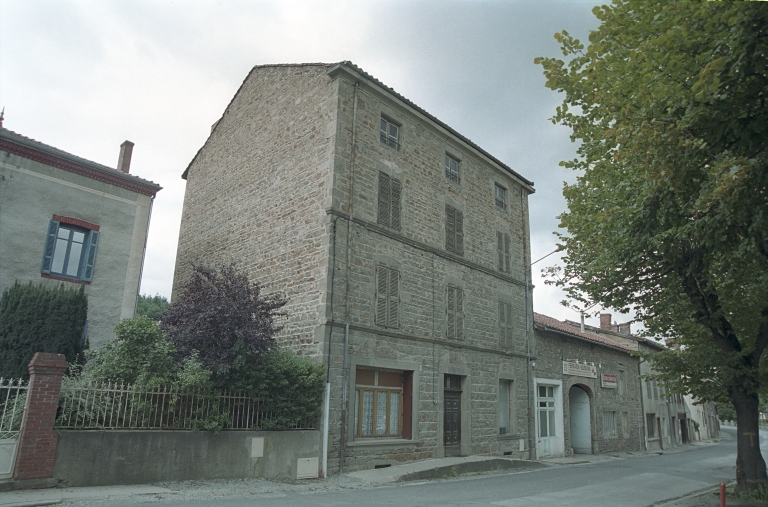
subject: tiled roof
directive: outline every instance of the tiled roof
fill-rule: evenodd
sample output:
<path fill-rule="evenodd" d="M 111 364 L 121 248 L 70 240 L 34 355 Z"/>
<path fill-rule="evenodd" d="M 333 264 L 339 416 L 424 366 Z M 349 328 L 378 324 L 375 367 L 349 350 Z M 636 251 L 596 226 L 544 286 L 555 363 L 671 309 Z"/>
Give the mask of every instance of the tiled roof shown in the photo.
<path fill-rule="evenodd" d="M 588 341 L 601 345 L 626 351 L 630 351 L 631 349 L 623 345 L 588 331 L 582 333 L 579 327 L 567 323 L 545 315 L 534 313 L 534 321 L 536 325 L 542 328 L 555 330 Z"/>
<path fill-rule="evenodd" d="M 162 187 L 156 183 L 125 173 L 113 168 L 85 159 L 19 134 L 4 128 L 0 128 L 0 149 L 19 156 L 74 173 L 136 192 L 145 195 L 154 196 Z"/>

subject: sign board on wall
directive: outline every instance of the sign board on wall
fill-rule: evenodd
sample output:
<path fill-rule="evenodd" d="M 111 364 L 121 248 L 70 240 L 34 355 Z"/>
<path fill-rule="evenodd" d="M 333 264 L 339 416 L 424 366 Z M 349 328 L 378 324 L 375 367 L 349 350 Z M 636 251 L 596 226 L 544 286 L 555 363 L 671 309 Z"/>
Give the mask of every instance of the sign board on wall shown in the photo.
<path fill-rule="evenodd" d="M 592 378 L 597 378 L 596 368 L 594 365 L 575 363 L 577 362 L 563 361 L 563 374 L 577 376 Z"/>
<path fill-rule="evenodd" d="M 601 374 L 601 384 L 603 388 L 618 388 L 617 376 L 614 374 Z"/>

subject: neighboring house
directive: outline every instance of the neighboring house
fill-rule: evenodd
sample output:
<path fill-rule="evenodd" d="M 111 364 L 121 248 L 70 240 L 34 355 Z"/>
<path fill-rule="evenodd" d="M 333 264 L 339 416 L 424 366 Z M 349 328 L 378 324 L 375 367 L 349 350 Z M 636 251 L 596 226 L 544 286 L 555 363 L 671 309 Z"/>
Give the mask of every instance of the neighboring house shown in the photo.
<path fill-rule="evenodd" d="M 536 421 L 536 445 L 538 457 L 635 451 L 644 449 L 640 383 L 638 372 L 639 358 L 632 356 L 629 347 L 604 338 L 573 323 L 565 322 L 540 314 L 534 314 L 536 341 L 536 364 L 534 370 Z"/>
<path fill-rule="evenodd" d="M 667 394 L 657 381 L 641 380 L 645 450 L 662 450 L 692 442 L 694 427 L 682 395 L 676 394 Z M 595 333 L 602 337 L 643 353 L 658 352 L 667 348 L 658 342 L 631 334 L 630 323 L 619 324 L 611 321 L 612 314 L 603 312 L 600 316 L 600 327 L 585 326 L 587 330 Z M 652 362 L 640 361 L 638 374 L 642 376 L 653 374 Z"/>
<path fill-rule="evenodd" d="M 692 439 L 700 441 L 719 437 L 720 431 L 719 419 L 717 409 L 717 404 L 713 402 L 700 403 L 690 395 L 685 395 L 684 400 L 690 414 L 693 426 Z"/>
<path fill-rule="evenodd" d="M 532 336 L 529 264 L 528 198 L 534 184 L 439 120 L 349 62 L 334 64 L 268 65 L 253 68 L 182 176 L 187 180 L 173 294 L 190 278 L 192 262 L 212 264 L 234 262 L 269 291 L 282 291 L 288 296 L 288 318 L 278 342 L 328 364 L 331 387 L 329 469 L 332 473 L 452 455 L 485 454 L 529 457 L 528 362 Z"/>
<path fill-rule="evenodd" d="M 0 267 L 0 292 L 17 282 L 75 286 L 83 283 L 89 302 L 86 334 L 92 349 L 114 338 L 114 327 L 121 319 L 134 317 L 140 282 L 151 207 L 154 197 L 161 187 L 156 184 L 128 174 L 133 143 L 126 141 L 121 148 L 118 170 L 83 159 L 0 127 Z"/>

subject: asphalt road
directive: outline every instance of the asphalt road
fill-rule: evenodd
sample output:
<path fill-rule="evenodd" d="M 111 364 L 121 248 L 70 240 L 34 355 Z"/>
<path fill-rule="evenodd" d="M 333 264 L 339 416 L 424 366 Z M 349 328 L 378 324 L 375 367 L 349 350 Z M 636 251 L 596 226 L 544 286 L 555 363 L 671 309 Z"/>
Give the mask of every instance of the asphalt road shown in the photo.
<path fill-rule="evenodd" d="M 335 491 L 278 491 L 234 497 L 197 498 L 180 492 L 180 498 L 170 495 L 159 497 L 136 497 L 89 503 L 81 505 L 115 507 L 148 503 L 157 503 L 163 506 L 224 506 L 228 507 L 253 506 L 285 507 L 322 506 L 378 506 L 407 505 L 411 507 L 432 506 L 469 506 L 536 507 L 541 506 L 576 507 L 645 507 L 655 505 L 715 486 L 721 481 L 732 481 L 735 476 L 735 431 L 724 428 L 724 438 L 718 443 L 706 446 L 687 447 L 670 452 L 578 465 L 558 466 L 519 473 L 469 476 L 448 480 L 439 480 Z M 761 435 L 761 445 L 766 443 Z"/>

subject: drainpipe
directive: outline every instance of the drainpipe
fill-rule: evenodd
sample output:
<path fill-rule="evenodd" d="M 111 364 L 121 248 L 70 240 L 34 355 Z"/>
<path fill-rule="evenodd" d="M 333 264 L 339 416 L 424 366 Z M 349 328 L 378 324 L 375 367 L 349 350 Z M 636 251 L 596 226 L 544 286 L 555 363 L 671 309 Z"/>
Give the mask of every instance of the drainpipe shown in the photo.
<path fill-rule="evenodd" d="M 526 371 L 528 398 L 528 437 L 529 459 L 534 461 L 535 455 L 534 437 L 535 429 L 535 419 L 534 404 L 535 388 L 532 377 L 531 339 L 532 329 L 532 297 L 531 268 L 530 259 L 528 254 L 527 243 L 530 237 L 527 225 L 527 211 L 524 206 L 525 202 L 523 189 L 521 188 L 520 192 L 521 198 L 521 209 L 522 223 L 524 235 L 523 248 L 523 257 L 526 268 L 525 275 L 525 290 L 526 334 Z"/>
<path fill-rule="evenodd" d="M 328 348 L 327 365 L 323 420 L 324 421 L 323 436 L 322 467 L 321 473 L 323 478 L 327 478 L 328 474 L 327 469 L 328 444 L 329 440 L 329 422 L 330 400 L 331 384 L 330 380 L 332 357 L 332 344 L 334 317 L 333 301 L 334 301 L 335 276 L 336 268 L 336 235 L 338 216 L 333 219 L 332 226 L 332 253 L 330 265 L 331 269 L 331 288 L 329 305 L 330 307 L 330 323 L 328 337 Z"/>
<path fill-rule="evenodd" d="M 350 294 L 351 270 L 351 226 L 353 214 L 354 174 L 356 155 L 356 117 L 358 98 L 359 80 L 354 83 L 353 100 L 352 133 L 350 161 L 350 176 L 348 202 L 348 211 L 349 217 L 347 221 L 346 256 L 346 284 L 345 291 L 346 295 L 345 300 L 345 331 L 343 375 L 343 384 L 342 389 L 343 393 L 341 423 L 341 433 L 339 457 L 340 455 L 339 468 L 340 474 L 343 473 L 344 461 L 344 453 L 346 445 L 347 435 L 347 416 L 348 410 L 346 397 L 348 373 L 348 365 L 346 359 L 348 356 L 348 334 L 350 315 L 350 302 L 349 298 Z"/>

